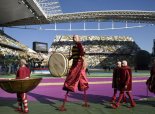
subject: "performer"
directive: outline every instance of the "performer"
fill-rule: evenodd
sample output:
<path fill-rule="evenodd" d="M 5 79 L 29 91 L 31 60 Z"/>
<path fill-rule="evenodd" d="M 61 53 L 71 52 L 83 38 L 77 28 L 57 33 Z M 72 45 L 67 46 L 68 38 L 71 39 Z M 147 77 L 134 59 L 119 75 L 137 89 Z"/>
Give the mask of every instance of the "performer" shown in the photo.
<path fill-rule="evenodd" d="M 67 98 L 69 91 L 74 92 L 78 89 L 80 91 L 84 91 L 84 102 L 85 102 L 83 106 L 87 107 L 89 106 L 87 102 L 86 91 L 89 87 L 88 85 L 88 81 L 86 77 L 86 71 L 85 73 L 86 67 L 86 63 L 84 57 L 83 59 L 84 55 L 84 50 L 82 44 L 80 43 L 80 39 L 78 35 L 74 35 L 73 37 L 73 41 L 75 45 L 72 48 L 72 54 L 70 58 L 69 59 L 69 60 L 73 59 L 73 62 L 68 74 L 64 83 L 63 90 L 67 91 L 65 97 L 64 101 L 60 108 L 58 109 L 61 111 L 66 111 L 65 104 L 65 103 L 67 100 Z"/>
<path fill-rule="evenodd" d="M 26 60 L 25 59 L 21 59 L 20 62 L 20 66 L 18 70 L 16 75 L 16 79 L 23 79 L 30 78 L 30 70 L 26 65 Z M 20 111 L 26 113 L 28 113 L 29 109 L 28 111 L 28 107 L 27 94 L 25 93 L 17 93 L 18 108 L 15 110 Z"/>
<path fill-rule="evenodd" d="M 122 62 L 118 61 L 115 68 L 114 67 L 113 73 L 112 86 L 113 89 L 114 87 L 114 93 L 112 98 L 112 102 L 115 102 L 116 101 L 116 97 L 118 86 L 118 80 L 120 76 L 120 73 L 121 63 Z"/>
<path fill-rule="evenodd" d="M 117 103 L 113 103 L 112 106 L 114 108 L 116 108 L 120 106 L 120 103 L 123 97 L 124 93 L 125 92 L 128 96 L 130 100 L 131 107 L 135 107 L 136 105 L 136 104 L 133 99 L 133 97 L 131 93 L 132 87 L 132 73 L 131 68 L 127 65 L 127 61 L 123 60 L 125 61 L 122 61 L 122 65 L 120 77 L 118 84 L 120 85 L 118 89 L 120 90 L 120 92 L 119 96 L 118 101 Z"/>
<path fill-rule="evenodd" d="M 116 66 L 113 71 L 113 76 L 112 83 L 112 87 L 114 90 L 114 94 L 113 94 L 111 102 L 114 103 L 116 100 L 116 96 L 119 85 L 118 82 L 120 77 L 121 63 L 119 60 L 116 64 Z M 123 98 L 123 102 L 126 102 L 126 98 L 124 94 Z"/>
<path fill-rule="evenodd" d="M 150 71 L 150 76 L 147 81 L 146 84 L 150 92 L 155 93 L 155 61 L 154 59 L 153 64 Z"/>
<path fill-rule="evenodd" d="M 111 99 L 112 103 L 116 101 L 116 97 L 117 91 L 119 85 L 118 84 L 118 80 L 120 76 L 121 63 L 122 62 L 118 61 L 115 68 L 114 67 L 113 73 L 112 84 L 112 88 L 114 88 L 114 93 L 112 97 L 112 101 Z"/>

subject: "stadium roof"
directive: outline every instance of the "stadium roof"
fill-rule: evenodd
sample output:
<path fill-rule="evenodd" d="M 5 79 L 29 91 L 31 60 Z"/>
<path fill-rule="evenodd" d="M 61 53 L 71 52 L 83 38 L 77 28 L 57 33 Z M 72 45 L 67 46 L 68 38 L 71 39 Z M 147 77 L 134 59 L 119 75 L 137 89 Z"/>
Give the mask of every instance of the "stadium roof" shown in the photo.
<path fill-rule="evenodd" d="M 27 19 L 34 17 L 37 18 L 37 16 L 41 16 L 45 18 L 46 16 L 45 14 L 39 6 L 35 1 L 36 0 L 0 0 L 0 24 L 4 24 L 5 27 L 5 23 L 7 25 L 6 23 L 13 23 L 18 20 Z"/>
<path fill-rule="evenodd" d="M 97 11 L 83 12 L 73 13 L 69 13 L 58 15 L 52 16 L 48 16 L 47 20 L 48 19 L 50 22 L 50 23 L 59 22 L 65 22 L 80 21 L 84 20 L 85 21 L 93 21 L 98 20 L 103 21 L 112 20 L 121 21 L 125 21 L 129 20 L 127 21 L 138 22 L 144 22 L 155 23 L 155 12 L 153 11 L 144 11 L 128 10 L 111 10 L 107 11 Z"/>
<path fill-rule="evenodd" d="M 31 25 L 40 24 L 59 23 L 67 22 L 84 21 L 107 21 L 111 20 L 118 21 L 127 21 L 136 22 L 151 23 L 155 23 L 155 11 L 147 11 L 127 10 L 120 10 L 100 11 L 90 11 L 84 12 L 66 13 L 62 13 L 58 0 L 0 0 L 0 26 L 16 26 Z"/>

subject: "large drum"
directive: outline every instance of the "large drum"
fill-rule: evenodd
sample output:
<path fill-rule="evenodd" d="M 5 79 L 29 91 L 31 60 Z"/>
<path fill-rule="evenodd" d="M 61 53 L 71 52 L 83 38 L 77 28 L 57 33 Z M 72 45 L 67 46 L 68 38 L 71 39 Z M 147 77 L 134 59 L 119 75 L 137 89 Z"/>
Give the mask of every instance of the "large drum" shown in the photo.
<path fill-rule="evenodd" d="M 67 56 L 65 56 L 61 53 L 54 53 L 50 56 L 49 61 L 49 69 L 52 75 L 54 76 L 61 77 L 66 75 L 69 67 L 69 64 L 72 64 L 70 63 L 68 63 L 68 59 L 65 57 Z"/>
<path fill-rule="evenodd" d="M 0 79 L 0 87 L 5 91 L 11 93 L 23 93 L 28 92 L 32 90 L 39 84 L 42 79 L 43 78 L 30 78 L 28 79 Z"/>

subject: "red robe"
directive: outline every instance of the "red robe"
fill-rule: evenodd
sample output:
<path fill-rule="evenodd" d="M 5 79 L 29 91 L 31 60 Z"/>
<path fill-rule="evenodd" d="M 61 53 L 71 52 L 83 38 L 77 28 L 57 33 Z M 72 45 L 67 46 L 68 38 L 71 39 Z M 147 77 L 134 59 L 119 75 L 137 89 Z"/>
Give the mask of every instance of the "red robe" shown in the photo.
<path fill-rule="evenodd" d="M 30 69 L 27 67 L 20 67 L 17 72 L 16 77 L 16 79 L 23 79 L 27 77 L 30 77 Z"/>
<path fill-rule="evenodd" d="M 117 90 L 118 86 L 118 82 L 120 77 L 120 72 L 121 68 L 120 67 L 116 67 L 115 69 L 114 67 L 113 74 L 112 87 L 112 88 L 116 88 Z"/>
<path fill-rule="evenodd" d="M 128 66 L 123 66 L 121 69 L 119 81 L 119 90 L 122 91 L 131 91 L 132 89 L 132 72 L 130 67 Z M 124 87 L 127 86 L 127 88 Z"/>
<path fill-rule="evenodd" d="M 73 61 L 73 62 L 68 74 L 64 83 L 63 90 L 70 91 L 71 91 L 75 92 L 78 87 L 78 90 L 83 91 L 88 89 L 89 88 L 88 85 L 88 80 L 86 78 L 86 73 L 83 73 L 86 71 L 82 71 L 85 69 L 83 69 L 84 59 L 83 61 L 82 57 L 84 54 L 84 50 L 82 44 L 79 42 L 73 47 L 72 52 L 72 56 L 69 58 L 74 60 Z"/>

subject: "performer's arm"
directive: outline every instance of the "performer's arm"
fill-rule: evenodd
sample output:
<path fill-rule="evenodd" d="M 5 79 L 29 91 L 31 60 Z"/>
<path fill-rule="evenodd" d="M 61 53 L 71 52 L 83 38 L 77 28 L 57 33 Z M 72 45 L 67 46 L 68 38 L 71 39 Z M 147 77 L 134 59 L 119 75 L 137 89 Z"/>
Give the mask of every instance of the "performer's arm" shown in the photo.
<path fill-rule="evenodd" d="M 130 82 L 131 77 L 132 75 L 131 70 L 132 69 L 126 71 L 126 76 L 127 80 L 126 78 L 125 88 L 127 88 L 127 86 Z"/>
<path fill-rule="evenodd" d="M 150 71 L 150 76 L 152 76 L 152 67 Z"/>
<path fill-rule="evenodd" d="M 151 70 L 150 74 L 150 78 L 151 80 L 150 79 L 151 83 L 152 84 L 154 76 L 154 67 L 152 67 Z"/>
<path fill-rule="evenodd" d="M 113 85 L 114 84 L 116 73 L 116 69 L 114 69 L 113 72 L 113 76 L 112 81 L 113 79 L 112 84 Z"/>

